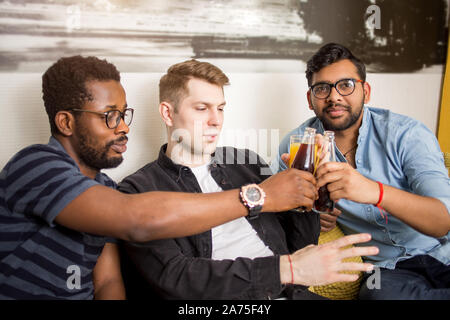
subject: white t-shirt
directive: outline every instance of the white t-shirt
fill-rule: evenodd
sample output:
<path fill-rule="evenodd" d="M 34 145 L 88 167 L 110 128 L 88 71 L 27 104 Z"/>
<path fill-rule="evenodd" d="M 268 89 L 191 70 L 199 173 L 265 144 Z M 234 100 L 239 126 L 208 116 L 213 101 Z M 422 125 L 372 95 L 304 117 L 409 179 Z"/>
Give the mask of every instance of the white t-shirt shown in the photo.
<path fill-rule="evenodd" d="M 240 257 L 255 258 L 257 257 L 272 256 L 273 252 L 265 245 L 251 225 L 244 216 L 216 227 L 212 228 L 212 260 L 233 259 Z M 219 192 L 223 191 L 212 177 L 208 164 L 197 167 L 191 169 L 197 180 L 203 193 Z"/>

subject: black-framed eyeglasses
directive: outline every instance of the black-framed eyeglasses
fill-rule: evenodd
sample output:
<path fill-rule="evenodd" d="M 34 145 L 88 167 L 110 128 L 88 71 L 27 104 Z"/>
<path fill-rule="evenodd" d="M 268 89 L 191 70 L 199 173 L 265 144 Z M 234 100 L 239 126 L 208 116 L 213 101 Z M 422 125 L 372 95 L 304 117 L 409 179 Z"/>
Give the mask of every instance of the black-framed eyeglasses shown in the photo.
<path fill-rule="evenodd" d="M 105 117 L 106 126 L 110 129 L 115 129 L 119 124 L 121 119 L 123 119 L 125 124 L 128 126 L 131 124 L 133 117 L 134 111 L 135 110 L 131 108 L 127 108 L 122 112 L 118 110 L 111 110 L 104 112 L 99 112 L 88 110 L 76 109 L 72 109 L 69 111 L 83 112 L 87 112 L 101 115 Z"/>
<path fill-rule="evenodd" d="M 328 83 L 324 82 L 317 83 L 311 86 L 310 89 L 315 97 L 319 99 L 324 99 L 328 98 L 331 93 L 332 88 L 334 87 L 338 93 L 342 96 L 346 96 L 351 95 L 354 91 L 356 86 L 356 82 L 364 83 L 364 81 L 358 79 L 348 78 L 346 79 L 342 79 L 333 84 Z"/>

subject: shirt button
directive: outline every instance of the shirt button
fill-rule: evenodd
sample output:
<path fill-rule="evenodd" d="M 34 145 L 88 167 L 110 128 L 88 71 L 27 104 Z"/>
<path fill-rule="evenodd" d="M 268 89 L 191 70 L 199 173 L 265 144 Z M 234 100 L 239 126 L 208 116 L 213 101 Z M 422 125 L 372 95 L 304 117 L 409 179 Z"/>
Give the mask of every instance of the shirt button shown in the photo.
<path fill-rule="evenodd" d="M 224 181 L 223 179 L 221 182 L 222 185 L 225 185 L 226 183 L 225 179 Z"/>
<path fill-rule="evenodd" d="M 359 160 L 358 158 L 357 163 L 360 164 L 361 162 L 360 158 Z"/>

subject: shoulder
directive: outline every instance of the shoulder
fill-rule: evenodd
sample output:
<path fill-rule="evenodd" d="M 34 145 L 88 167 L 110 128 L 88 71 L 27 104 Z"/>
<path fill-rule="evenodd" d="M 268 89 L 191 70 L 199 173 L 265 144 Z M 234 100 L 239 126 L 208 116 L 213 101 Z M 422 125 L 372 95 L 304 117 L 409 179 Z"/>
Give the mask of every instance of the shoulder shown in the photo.
<path fill-rule="evenodd" d="M 112 189 L 117 189 L 117 183 L 107 175 L 106 174 L 101 172 L 96 178 L 95 180 L 99 182 L 101 184 L 107 187 L 114 188 Z"/>
<path fill-rule="evenodd" d="M 419 124 L 420 122 L 408 116 L 396 113 L 391 111 L 387 109 L 370 107 L 366 107 L 367 109 L 367 113 L 371 116 L 372 121 L 380 123 L 385 123 L 391 125 L 396 125 L 405 126 L 413 124 Z"/>
<path fill-rule="evenodd" d="M 32 173 L 33 174 L 45 174 L 43 173 L 56 174 L 64 170 L 77 170 L 78 168 L 74 160 L 65 152 L 50 145 L 36 144 L 27 147 L 21 150 L 12 157 L 3 169 L 3 175 L 6 177 L 17 177 Z"/>
<path fill-rule="evenodd" d="M 426 136 L 435 137 L 435 136 L 428 127 L 427 127 L 420 121 L 408 116 L 396 113 L 386 109 L 379 108 L 367 107 L 367 113 L 370 117 L 372 125 L 379 131 L 383 131 L 388 134 L 392 137 L 394 136 L 398 138 L 405 138 L 411 136 L 417 136 L 417 137 L 425 135 Z"/>
<path fill-rule="evenodd" d="M 34 144 L 22 149 L 13 156 L 7 164 L 7 166 L 12 166 L 18 163 L 24 163 L 30 161 L 39 161 L 43 162 L 46 160 L 64 161 L 74 165 L 75 163 L 72 158 L 62 151 L 50 145 L 46 144 Z"/>
<path fill-rule="evenodd" d="M 133 173 L 124 178 L 118 185 L 118 189 L 122 192 L 129 193 L 135 193 L 142 192 L 155 189 L 153 187 L 154 182 L 163 171 L 156 160 L 149 163 L 139 169 Z"/>

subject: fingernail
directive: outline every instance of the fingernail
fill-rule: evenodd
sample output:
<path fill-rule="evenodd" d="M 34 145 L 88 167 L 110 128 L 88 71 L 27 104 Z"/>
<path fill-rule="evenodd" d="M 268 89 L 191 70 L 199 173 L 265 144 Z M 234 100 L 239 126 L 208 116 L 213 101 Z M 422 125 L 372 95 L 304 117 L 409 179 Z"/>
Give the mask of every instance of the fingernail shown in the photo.
<path fill-rule="evenodd" d="M 366 271 L 368 272 L 373 271 L 374 267 L 375 266 L 371 265 L 367 267 Z"/>

